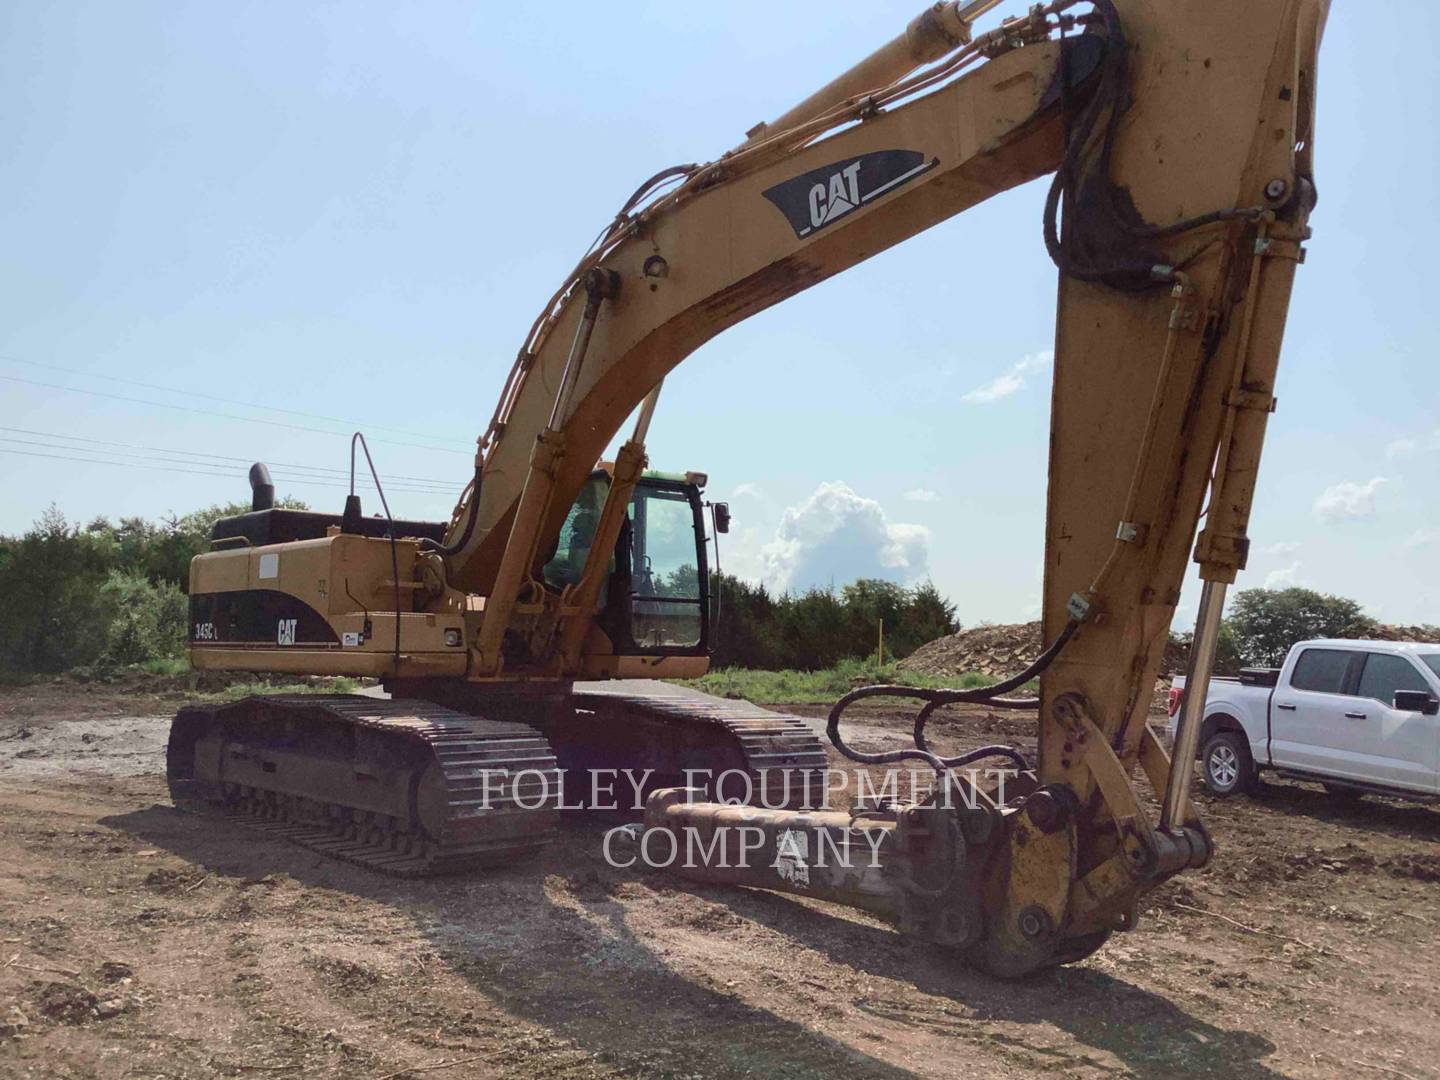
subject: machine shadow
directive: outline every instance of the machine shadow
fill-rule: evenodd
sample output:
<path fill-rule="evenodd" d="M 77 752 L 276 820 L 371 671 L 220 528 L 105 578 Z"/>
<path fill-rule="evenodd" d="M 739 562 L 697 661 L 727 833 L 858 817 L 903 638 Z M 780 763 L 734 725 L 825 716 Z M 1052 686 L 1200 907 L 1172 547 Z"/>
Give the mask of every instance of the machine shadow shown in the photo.
<path fill-rule="evenodd" d="M 1318 821 L 1365 830 L 1383 832 L 1400 837 L 1440 840 L 1440 810 L 1435 805 L 1386 799 L 1382 797 L 1345 798 L 1333 795 L 1317 784 L 1265 777 L 1250 796 L 1257 804 L 1268 809 L 1304 815 Z"/>
<path fill-rule="evenodd" d="M 411 914 L 449 969 L 496 1006 L 586 1052 L 637 1074 L 728 1076 L 767 1075 L 823 1079 L 837 1075 L 907 1080 L 913 1073 L 674 971 L 654 949 L 636 936 L 608 891 L 627 882 L 623 874 L 602 881 L 591 867 L 600 857 L 574 853 L 574 842 L 560 841 L 558 852 L 475 878 L 397 880 L 320 856 L 220 817 L 187 813 L 156 805 L 99 820 L 101 825 L 120 830 L 219 876 L 244 879 L 275 873 L 288 875 L 304 885 L 340 891 Z M 509 932 L 487 916 L 487 904 L 502 898 L 507 905 L 522 904 L 532 927 L 541 923 L 540 942 Z M 574 904 L 556 902 L 546 887 L 558 875 Z M 735 1032 L 732 1040 L 694 1039 L 701 1027 Z"/>
<path fill-rule="evenodd" d="M 1275 1044 L 1257 1033 L 1219 1028 L 1192 1015 L 1165 997 L 1092 968 L 1068 965 L 1018 981 L 999 981 L 966 967 L 958 954 L 901 937 L 888 927 L 868 925 L 779 894 L 688 886 L 717 902 L 727 902 L 737 912 L 861 972 L 910 982 L 920 991 L 964 1006 L 966 1021 L 1050 1025 L 1067 1033 L 1083 1046 L 1115 1055 L 1134 1076 L 1156 1080 L 1182 1075 L 1215 1073 L 1258 1080 L 1283 1076 L 1260 1060 L 1277 1050 Z M 986 1037 L 1024 1050 L 1055 1069 L 1073 1069 L 1087 1063 L 1071 1049 L 1059 1050 L 1035 1039 L 1012 1038 L 991 1032 Z M 868 1007 L 885 1016 L 887 1004 L 875 1001 Z M 1106 1072 L 1112 1066 L 1091 1059 L 1089 1065 Z"/>
<path fill-rule="evenodd" d="M 218 874 L 243 878 L 279 871 L 306 885 L 338 890 L 412 913 L 451 969 L 500 1007 L 608 1060 L 654 1067 L 653 1047 L 672 1041 L 681 1045 L 697 1025 L 722 1025 L 745 1035 L 723 1053 L 692 1040 L 686 1066 L 707 1075 L 754 1072 L 899 1078 L 914 1074 L 674 971 L 652 944 L 638 938 L 614 892 L 639 888 L 660 895 L 686 892 L 859 972 L 912 984 L 922 993 L 962 1007 L 962 1016 L 943 1008 L 937 1018 L 917 1018 L 906 1003 L 881 995 L 864 998 L 857 1006 L 880 1020 L 921 1027 L 931 1034 L 974 1039 L 977 1024 L 1037 1025 L 1034 1037 L 986 1032 L 982 1037 L 1032 1059 L 1036 1067 L 1075 1067 L 1076 1049 L 1048 1045 L 1038 1025 L 1063 1031 L 1082 1046 L 1117 1057 L 1136 1077 L 1159 1078 L 1216 1071 L 1257 1080 L 1281 1075 L 1261 1062 L 1276 1046 L 1256 1033 L 1216 1028 L 1159 995 L 1088 967 L 1066 967 L 1017 982 L 999 982 L 965 967 L 958 957 L 900 936 L 891 929 L 777 894 L 701 885 L 653 871 L 616 871 L 599 856 L 600 825 L 571 823 L 556 851 L 525 864 L 472 878 L 397 881 L 284 844 L 224 818 L 194 815 L 158 805 L 100 821 Z M 517 899 L 544 916 L 542 945 L 501 933 L 483 916 L 487 902 L 501 896 L 512 905 Z M 558 903 L 545 886 L 559 876 L 567 903 Z M 701 922 L 692 925 L 701 932 L 724 933 L 725 928 Z M 1080 1055 L 1098 1069 L 1111 1066 Z"/>

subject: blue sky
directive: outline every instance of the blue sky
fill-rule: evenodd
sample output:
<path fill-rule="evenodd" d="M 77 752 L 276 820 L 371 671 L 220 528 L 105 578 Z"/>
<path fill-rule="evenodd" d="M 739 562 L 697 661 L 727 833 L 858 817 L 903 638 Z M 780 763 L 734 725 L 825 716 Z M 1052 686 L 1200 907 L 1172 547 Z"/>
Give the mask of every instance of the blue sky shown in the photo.
<path fill-rule="evenodd" d="M 182 3 L 17 3 L 0 9 L 0 437 L 0 511 L 0 532 L 20 532 L 53 501 L 73 518 L 178 512 L 246 494 L 243 461 L 263 458 L 294 479 L 345 469 L 348 424 L 368 430 L 397 515 L 445 516 L 467 475 L 467 448 L 488 420 L 504 374 L 537 308 L 637 181 L 672 163 L 710 159 L 905 26 L 917 3 L 860 3 L 820 18 L 812 5 L 627 3 L 572 5 Z M 731 330 L 703 348 L 668 379 L 649 443 L 657 467 L 704 469 L 736 513 L 726 566 L 783 587 L 873 573 L 932 577 L 969 623 L 1031 617 L 1038 599 L 1055 273 L 1040 244 L 1041 190 L 1033 185 L 1001 197 Z M 1240 586 L 1295 582 L 1355 597 L 1386 621 L 1440 621 L 1440 394 L 1434 290 L 1437 76 L 1401 53 L 1402 43 L 1440 38 L 1440 7 L 1396 0 L 1334 6 L 1321 59 L 1315 236 L 1297 287 L 1252 533 L 1256 552 Z M 338 510 L 344 491 L 327 479 L 280 488 Z"/>

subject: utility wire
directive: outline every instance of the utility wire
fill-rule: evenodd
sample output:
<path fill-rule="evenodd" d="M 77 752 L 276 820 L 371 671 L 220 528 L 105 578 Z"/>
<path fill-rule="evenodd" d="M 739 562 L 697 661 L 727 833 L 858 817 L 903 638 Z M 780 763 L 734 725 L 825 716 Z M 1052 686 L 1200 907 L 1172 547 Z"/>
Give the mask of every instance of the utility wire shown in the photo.
<path fill-rule="evenodd" d="M 195 460 L 181 455 L 153 454 L 137 453 L 123 450 L 111 453 L 121 457 L 156 461 L 168 464 L 181 464 L 214 470 L 214 476 L 235 476 L 238 472 L 225 462 Z M 49 440 L 34 440 L 0 435 L 0 441 L 73 453 L 98 454 L 102 451 L 86 446 L 76 446 Z M 274 463 L 283 469 L 294 469 L 302 475 L 310 476 L 316 479 L 338 480 L 344 475 L 338 471 L 284 463 Z M 435 494 L 453 494 L 454 488 L 437 484 L 415 485 L 403 484 L 394 485 L 396 490 L 422 491 Z M 238 463 L 249 459 L 234 459 Z"/>
<path fill-rule="evenodd" d="M 14 449 L 0 445 L 0 453 L 22 456 L 97 465 L 187 474 L 215 478 L 225 478 L 234 475 L 228 472 L 217 472 L 174 465 L 148 464 L 104 458 L 78 457 L 32 450 Z M 309 478 L 281 476 L 274 479 L 288 485 L 299 484 L 343 490 L 347 487 L 345 481 L 340 476 L 333 479 Z M 405 493 L 432 495 L 439 493 L 407 489 Z"/>
<path fill-rule="evenodd" d="M 17 376 L 0 374 L 0 380 L 49 389 L 122 401 L 156 407 L 299 431 L 346 437 L 345 433 L 325 429 L 254 417 L 247 417 L 209 409 L 155 401 L 95 390 L 46 383 Z M 470 456 L 470 452 L 436 446 L 393 440 L 376 439 L 377 442 L 466 456 Z"/>
<path fill-rule="evenodd" d="M 218 463 L 166 458 L 161 456 L 136 454 L 124 451 L 112 452 L 107 457 L 91 456 L 73 459 L 100 464 L 114 462 L 142 467 L 148 461 L 157 462 L 166 467 L 183 466 L 191 473 L 229 480 L 238 475 L 235 470 Z M 98 455 L 100 451 L 79 447 L 43 441 L 20 439 L 9 436 L 0 436 L 0 442 L 70 454 Z M 415 487 L 403 485 L 392 485 L 394 490 L 412 494 L 453 498 L 453 490 Z M 343 476 L 305 474 L 293 475 L 287 472 L 280 478 L 297 482 L 324 482 L 338 485 Z M 127 461 L 119 459 L 139 459 Z"/>
<path fill-rule="evenodd" d="M 76 436 L 0 425 L 0 431 L 52 440 L 60 440 L 149 452 L 156 455 L 167 455 L 156 460 L 178 459 L 187 463 L 219 467 L 221 463 L 248 464 L 251 459 L 229 455 L 222 455 L 196 450 L 178 450 Z M 393 486 L 398 490 L 403 487 L 424 487 L 442 494 L 453 493 L 457 489 L 453 483 L 430 478 L 396 475 L 391 479 L 402 483 Z M 337 477 L 347 476 L 343 469 L 286 462 L 267 462 L 282 468 Z M 50 448 L 90 453 L 98 452 L 85 447 L 72 447 L 58 444 Z M 22 439 L 10 439 L 0 436 L 4 441 L 28 442 Z M 192 461 L 200 458 L 215 459 L 212 461 Z"/>
<path fill-rule="evenodd" d="M 354 428 L 358 422 L 342 418 L 234 399 L 197 391 L 35 361 L 9 355 L 0 355 L 0 361 L 101 380 L 244 407 L 259 409 L 310 419 L 341 424 Z M 464 440 L 448 438 L 412 430 L 369 424 L 364 426 L 377 430 L 432 440 L 457 446 L 467 445 Z"/>

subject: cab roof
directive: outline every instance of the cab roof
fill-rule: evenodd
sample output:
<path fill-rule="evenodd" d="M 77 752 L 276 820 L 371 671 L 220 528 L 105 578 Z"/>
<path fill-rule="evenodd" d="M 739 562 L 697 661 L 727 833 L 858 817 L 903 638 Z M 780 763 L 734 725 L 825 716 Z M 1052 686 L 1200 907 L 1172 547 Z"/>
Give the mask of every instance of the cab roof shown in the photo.
<path fill-rule="evenodd" d="M 1440 652 L 1440 644 L 1413 642 L 1366 639 L 1314 639 L 1296 643 L 1305 646 L 1321 646 L 1329 648 L 1348 649 L 1427 655 Z"/>

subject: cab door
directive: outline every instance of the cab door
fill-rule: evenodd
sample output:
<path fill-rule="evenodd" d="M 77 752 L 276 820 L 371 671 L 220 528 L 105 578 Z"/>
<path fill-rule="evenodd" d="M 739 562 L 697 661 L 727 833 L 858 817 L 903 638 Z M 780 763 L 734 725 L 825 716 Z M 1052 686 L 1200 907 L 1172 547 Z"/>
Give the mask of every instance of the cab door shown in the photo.
<path fill-rule="evenodd" d="M 1358 731 L 1363 731 L 1367 743 L 1366 768 L 1375 783 L 1412 790 L 1430 792 L 1436 791 L 1437 756 L 1440 752 L 1440 718 L 1412 711 L 1396 710 L 1393 705 L 1396 691 L 1417 691 L 1434 694 L 1427 678 L 1409 657 L 1397 654 L 1365 652 L 1352 713 L 1364 716 L 1350 716 Z"/>
<path fill-rule="evenodd" d="M 1283 676 L 1272 697 L 1270 718 L 1271 758 L 1274 765 L 1358 780 L 1370 778 L 1359 760 L 1368 742 L 1367 733 L 1356 727 L 1355 714 L 1363 712 L 1363 703 L 1353 695 L 1364 654 L 1357 650 L 1307 646 L 1296 658 L 1287 678 Z"/>
<path fill-rule="evenodd" d="M 691 485 L 646 479 L 636 486 L 631 503 L 625 553 L 620 556 L 628 560 L 628 635 L 630 647 L 621 652 L 662 655 L 703 655 L 708 652 L 709 590 L 704 524 L 698 493 Z"/>

